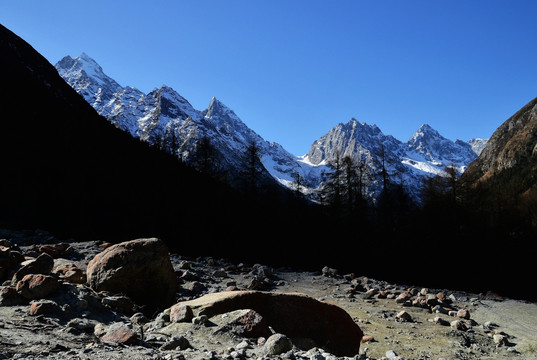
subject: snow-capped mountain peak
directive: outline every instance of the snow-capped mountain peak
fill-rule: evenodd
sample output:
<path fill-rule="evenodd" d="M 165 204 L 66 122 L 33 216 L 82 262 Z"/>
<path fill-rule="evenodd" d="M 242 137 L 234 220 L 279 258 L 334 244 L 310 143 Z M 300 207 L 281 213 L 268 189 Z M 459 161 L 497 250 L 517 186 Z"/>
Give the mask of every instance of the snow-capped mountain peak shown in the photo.
<path fill-rule="evenodd" d="M 271 179 L 293 189 L 295 176 L 300 175 L 304 193 L 313 194 L 323 186 L 324 178 L 323 173 L 331 171 L 329 165 L 336 156 L 349 156 L 357 161 L 365 163 L 372 173 L 378 172 L 380 164 L 386 164 L 392 174 L 398 174 L 399 181 L 405 184 L 410 193 L 417 197 L 423 176 L 442 175 L 446 166 L 453 166 L 461 172 L 476 157 L 486 140 L 469 142 L 447 140 L 428 124 L 423 124 L 405 144 L 392 136 L 383 134 L 379 127 L 352 118 L 346 123 L 340 123 L 319 139 L 314 142 L 306 155 L 298 157 L 287 152 L 281 145 L 267 141 L 246 126 L 236 113 L 215 97 L 211 98 L 209 105 L 204 111 L 197 110 L 183 97 L 166 84 L 146 94 L 131 86 L 123 87 L 106 75 L 95 60 L 84 53 L 74 59 L 67 55 L 55 65 L 59 74 L 99 112 L 118 127 L 141 139 L 179 156 L 182 160 L 194 164 L 198 145 L 203 137 L 209 138 L 218 153 L 220 171 L 227 174 L 230 182 L 240 182 L 244 166 L 244 152 L 254 142 L 259 148 L 262 162 Z M 370 182 L 367 193 L 374 197 L 379 192 L 379 181 L 374 179 Z"/>

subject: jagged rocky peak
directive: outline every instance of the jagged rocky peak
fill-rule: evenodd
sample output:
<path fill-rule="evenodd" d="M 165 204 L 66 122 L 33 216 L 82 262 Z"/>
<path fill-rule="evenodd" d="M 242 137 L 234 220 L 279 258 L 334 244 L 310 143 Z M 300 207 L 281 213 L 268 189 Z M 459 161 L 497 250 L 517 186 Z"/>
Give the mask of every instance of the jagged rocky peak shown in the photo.
<path fill-rule="evenodd" d="M 234 112 L 233 110 L 232 110 L 219 100 L 215 97 L 213 96 L 208 107 L 206 110 L 205 118 L 213 118 L 217 116 L 227 116 L 235 118 L 237 118 L 237 116 Z"/>
<path fill-rule="evenodd" d="M 77 75 L 85 75 L 87 78 L 99 80 L 107 82 L 113 82 L 117 84 L 116 82 L 106 75 L 104 73 L 102 68 L 96 61 L 86 54 L 82 52 L 82 54 L 75 58 L 74 59 L 70 56 L 66 56 L 62 59 L 56 64 L 56 68 L 63 77 L 64 72 L 65 73 L 69 71 L 72 72 L 81 72 Z"/>
<path fill-rule="evenodd" d="M 55 67 L 61 77 L 63 78 L 95 108 L 102 106 L 113 97 L 115 93 L 120 92 L 123 88 L 117 82 L 104 73 L 101 66 L 87 54 L 83 53 L 75 58 L 67 56 L 60 60 Z"/>
<path fill-rule="evenodd" d="M 157 94 L 160 99 L 161 111 L 162 115 L 167 116 L 171 118 L 179 118 L 184 120 L 189 117 L 198 119 L 200 113 L 182 96 L 172 88 L 166 85 L 162 85 L 159 89 L 155 89 L 153 92 Z"/>
<path fill-rule="evenodd" d="M 416 143 L 421 141 L 428 142 L 432 142 L 437 140 L 438 139 L 444 139 L 444 137 L 440 135 L 440 133 L 429 125 L 427 124 L 422 124 L 409 140 L 408 142 L 409 144 Z"/>
<path fill-rule="evenodd" d="M 468 143 L 474 152 L 479 156 L 485 147 L 489 139 L 475 138 L 468 141 Z M 462 142 L 462 140 L 458 140 L 455 142 Z"/>

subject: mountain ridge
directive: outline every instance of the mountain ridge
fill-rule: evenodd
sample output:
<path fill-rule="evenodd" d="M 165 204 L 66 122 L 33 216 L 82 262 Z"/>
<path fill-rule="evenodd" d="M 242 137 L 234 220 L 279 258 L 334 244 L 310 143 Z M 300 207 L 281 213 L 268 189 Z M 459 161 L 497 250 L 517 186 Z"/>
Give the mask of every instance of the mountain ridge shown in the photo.
<path fill-rule="evenodd" d="M 413 197 L 419 198 L 422 177 L 443 175 L 443 168 L 454 165 L 460 175 L 467 165 L 476 158 L 480 148 L 460 140 L 454 142 L 443 137 L 429 125 L 423 124 L 406 143 L 388 135 L 383 134 L 378 126 L 359 122 L 354 118 L 345 124 L 339 123 L 311 145 L 310 150 L 300 157 L 290 153 L 281 145 L 264 139 L 248 127 L 233 110 L 213 96 L 207 109 L 197 110 L 183 97 L 173 89 L 165 85 L 146 94 L 130 86 L 122 87 L 105 73 L 95 60 L 84 53 L 77 58 L 65 57 L 56 64 L 59 74 L 101 114 L 107 118 L 118 127 L 151 144 L 161 143 L 166 151 L 175 154 L 188 163 L 193 162 L 200 139 L 207 135 L 219 152 L 220 172 L 228 173 L 228 181 L 239 185 L 241 178 L 239 168 L 243 167 L 243 154 L 251 142 L 259 145 L 265 181 L 278 183 L 289 189 L 295 189 L 297 176 L 301 176 L 301 191 L 314 200 L 319 197 L 324 185 L 323 175 L 332 171 L 328 165 L 334 158 L 336 151 L 366 163 L 372 173 L 377 172 L 380 153 L 387 150 L 387 156 L 390 160 L 391 172 L 400 176 L 399 182 L 404 183 Z M 371 182 L 368 196 L 375 198 L 379 194 L 380 186 L 377 180 Z M 479 144 L 478 140 L 472 139 L 475 143 Z"/>

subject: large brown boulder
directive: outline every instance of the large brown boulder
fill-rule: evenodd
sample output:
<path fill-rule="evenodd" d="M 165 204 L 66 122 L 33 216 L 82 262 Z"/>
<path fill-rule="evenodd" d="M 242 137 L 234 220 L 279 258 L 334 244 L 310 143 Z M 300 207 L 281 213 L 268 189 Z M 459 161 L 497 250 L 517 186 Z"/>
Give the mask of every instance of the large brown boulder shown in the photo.
<path fill-rule="evenodd" d="M 264 319 L 276 332 L 284 334 L 291 338 L 300 339 L 311 339 L 319 346 L 337 356 L 353 356 L 359 353 L 360 344 L 363 333 L 348 313 L 338 306 L 317 300 L 302 294 L 290 293 L 280 293 L 257 291 L 226 291 L 217 293 L 211 293 L 196 299 L 179 303 L 179 304 L 191 306 L 196 316 L 203 315 L 210 317 L 241 309 L 251 309 L 260 314 Z"/>
<path fill-rule="evenodd" d="M 129 241 L 113 245 L 97 255 L 89 262 L 86 273 L 88 286 L 97 291 L 107 291 L 117 294 L 121 293 L 127 296 L 144 308 L 144 312 L 151 313 L 169 306 L 175 302 L 175 298 L 178 280 L 170 260 L 167 248 L 162 240 L 155 238 L 148 238 Z"/>

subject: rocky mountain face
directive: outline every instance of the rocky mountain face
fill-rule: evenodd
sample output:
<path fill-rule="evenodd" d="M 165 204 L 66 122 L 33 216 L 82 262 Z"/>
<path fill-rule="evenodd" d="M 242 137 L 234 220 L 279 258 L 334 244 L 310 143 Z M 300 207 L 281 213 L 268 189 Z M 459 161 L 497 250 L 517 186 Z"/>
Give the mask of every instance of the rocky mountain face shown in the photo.
<path fill-rule="evenodd" d="M 468 164 L 476 158 L 486 140 L 475 139 L 470 142 L 458 140 L 454 142 L 445 138 L 427 124 L 422 125 L 405 144 L 392 136 L 383 134 L 377 126 L 359 122 L 355 119 L 351 119 L 348 123 L 338 125 L 314 143 L 305 158 L 312 164 L 317 165 L 328 163 L 332 161 L 338 156 L 349 156 L 359 162 L 364 162 L 370 170 L 370 174 L 378 174 L 372 178 L 369 190 L 374 198 L 381 189 L 379 174 L 382 166 L 386 167 L 392 182 L 402 184 L 414 198 L 419 198 L 423 178 L 437 175 L 445 176 L 445 168 L 452 165 L 460 175 Z"/>
<path fill-rule="evenodd" d="M 313 143 L 309 152 L 303 156 L 296 156 L 288 152 L 279 144 L 267 141 L 246 126 L 232 110 L 213 97 L 207 109 L 201 111 L 194 109 L 190 103 L 170 87 L 164 86 L 145 94 L 133 87 L 123 87 L 106 75 L 98 64 L 85 53 L 74 59 L 67 56 L 56 64 L 59 74 L 101 114 L 122 130 L 128 131 L 131 135 L 154 144 L 158 144 L 167 151 L 176 155 L 188 163 L 195 164 L 202 137 L 208 138 L 218 153 L 218 171 L 227 173 L 232 183 L 239 183 L 244 165 L 244 155 L 249 144 L 256 143 L 259 148 L 267 182 L 268 174 L 279 183 L 293 189 L 296 185 L 296 175 L 300 175 L 302 184 L 301 190 L 312 197 L 322 188 L 324 179 L 322 173 L 331 171 L 328 165 L 334 159 L 336 152 L 364 161 L 372 173 L 377 173 L 382 152 L 393 175 L 398 177 L 396 181 L 405 185 L 413 196 L 418 197 L 423 176 L 442 175 L 445 166 L 455 166 L 460 174 L 476 157 L 486 140 L 475 139 L 470 142 L 452 141 L 443 137 L 428 125 L 423 125 L 408 142 L 404 143 L 388 135 L 384 135 L 376 125 L 361 124 L 353 118 L 346 124 L 339 124 L 320 139 Z M 378 179 L 370 183 L 368 194 L 374 198 L 380 188 Z"/>
<path fill-rule="evenodd" d="M 190 103 L 173 89 L 165 85 L 146 94 L 133 87 L 123 87 L 106 75 L 95 61 L 84 53 L 74 59 L 67 56 L 56 64 L 56 68 L 61 76 L 97 110 L 117 127 L 128 132 L 135 137 L 148 142 L 152 145 L 157 145 L 166 151 L 179 157 L 186 162 L 195 165 L 199 158 L 201 139 L 208 138 L 215 152 L 214 164 L 218 164 L 214 171 L 221 174 L 225 173 L 228 181 L 233 184 L 240 185 L 241 175 L 248 146 L 255 143 L 263 156 L 263 162 L 273 164 L 269 169 L 282 165 L 287 168 L 294 157 L 277 144 L 267 142 L 244 124 L 234 112 L 216 98 L 212 98 L 207 108 L 201 111 L 194 109 Z M 265 182 L 274 182 L 273 178 L 264 169 L 263 173 Z"/>
<path fill-rule="evenodd" d="M 469 166 L 465 177 L 473 179 L 475 181 L 483 181 L 500 173 L 519 166 L 531 166 L 536 163 L 537 149 L 537 98 L 530 102 L 520 110 L 504 122 L 493 134 L 481 153 L 478 159 Z"/>
<path fill-rule="evenodd" d="M 470 164 L 467 170 L 462 176 L 461 181 L 464 185 L 474 190 L 472 200 L 483 209 L 487 209 L 488 217 L 497 225 L 502 224 L 511 227 L 515 224 L 516 233 L 527 227 L 533 228 L 537 227 L 537 212 L 535 208 L 537 197 L 537 98 L 531 101 L 502 124 L 493 134 L 478 158 Z"/>

